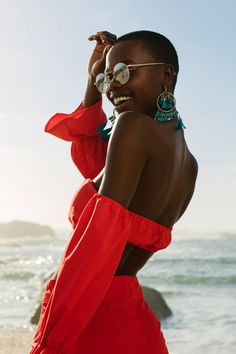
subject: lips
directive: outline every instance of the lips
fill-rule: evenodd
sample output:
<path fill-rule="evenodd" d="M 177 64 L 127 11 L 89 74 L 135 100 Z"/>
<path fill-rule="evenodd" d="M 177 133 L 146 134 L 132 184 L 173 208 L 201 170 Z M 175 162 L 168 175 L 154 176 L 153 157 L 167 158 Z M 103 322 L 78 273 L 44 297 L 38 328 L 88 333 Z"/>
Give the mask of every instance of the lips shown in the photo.
<path fill-rule="evenodd" d="M 130 96 L 118 96 L 117 98 L 116 96 L 113 100 L 115 106 L 117 106 L 123 103 L 132 99 L 132 97 Z"/>
<path fill-rule="evenodd" d="M 109 95 L 109 99 L 111 100 L 114 105 L 114 106 L 118 106 L 132 99 L 132 95 L 128 93 L 124 93 L 118 92 L 120 93 L 112 91 Z"/>

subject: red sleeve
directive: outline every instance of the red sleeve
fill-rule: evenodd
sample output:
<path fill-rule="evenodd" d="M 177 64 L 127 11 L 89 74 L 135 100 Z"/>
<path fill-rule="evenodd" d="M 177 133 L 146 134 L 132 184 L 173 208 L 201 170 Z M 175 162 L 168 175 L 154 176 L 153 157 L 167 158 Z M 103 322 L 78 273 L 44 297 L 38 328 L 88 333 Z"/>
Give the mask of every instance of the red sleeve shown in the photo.
<path fill-rule="evenodd" d="M 73 161 L 81 173 L 85 178 L 89 178 L 94 179 L 100 172 L 105 165 L 106 156 L 107 152 L 108 141 L 103 140 L 99 135 L 91 137 L 82 137 L 72 142 L 71 149 L 71 156 Z"/>
<path fill-rule="evenodd" d="M 95 104 L 89 107 L 83 108 L 82 103 L 80 105 L 75 111 L 69 114 L 59 113 L 50 118 L 45 127 L 45 132 L 49 133 L 64 140 L 72 142 L 71 149 L 71 156 L 73 161 L 81 173 L 86 178 L 95 178 L 104 166 L 105 163 L 108 141 L 103 140 L 97 132 L 98 127 L 106 122 L 106 116 L 102 108 L 102 99 Z"/>
<path fill-rule="evenodd" d="M 45 127 L 45 132 L 49 133 L 57 137 L 67 141 L 73 141 L 77 139 L 81 136 L 89 136 L 89 137 L 98 135 L 97 130 L 98 126 L 106 122 L 106 116 L 102 108 L 102 100 L 99 100 L 97 103 L 89 107 L 83 108 L 83 103 L 81 103 L 77 109 L 73 112 L 69 114 L 63 113 L 57 113 L 49 119 Z"/>
<path fill-rule="evenodd" d="M 130 216 L 128 211 L 120 204 L 103 195 L 96 193 L 88 202 L 82 213 L 73 235 L 60 264 L 57 279 L 49 282 L 44 297 L 42 310 L 37 330 L 34 339 L 31 354 L 44 354 L 69 353 L 79 336 L 94 314 L 105 295 L 110 285 L 128 239 L 130 227 Z"/>

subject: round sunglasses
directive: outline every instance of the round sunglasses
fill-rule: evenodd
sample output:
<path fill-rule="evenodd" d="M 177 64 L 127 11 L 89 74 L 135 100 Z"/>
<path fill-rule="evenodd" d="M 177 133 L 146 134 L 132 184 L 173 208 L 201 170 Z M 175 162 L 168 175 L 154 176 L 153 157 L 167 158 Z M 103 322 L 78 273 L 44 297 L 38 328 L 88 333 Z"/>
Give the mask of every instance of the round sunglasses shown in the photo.
<path fill-rule="evenodd" d="M 147 66 L 156 65 L 167 65 L 166 63 L 160 62 L 155 62 L 153 63 L 133 64 L 117 63 L 114 68 L 112 73 L 104 74 L 106 73 L 100 73 L 96 76 L 94 85 L 96 86 L 99 92 L 103 94 L 107 92 L 109 89 L 110 84 L 113 79 L 120 84 L 123 85 L 127 83 L 130 77 L 130 68 Z"/>

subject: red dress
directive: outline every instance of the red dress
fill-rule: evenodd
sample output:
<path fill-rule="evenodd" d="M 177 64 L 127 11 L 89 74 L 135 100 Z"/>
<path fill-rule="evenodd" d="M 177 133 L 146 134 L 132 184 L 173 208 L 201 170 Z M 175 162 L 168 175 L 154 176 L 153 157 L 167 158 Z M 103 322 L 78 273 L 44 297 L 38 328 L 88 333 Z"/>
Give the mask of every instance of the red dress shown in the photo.
<path fill-rule="evenodd" d="M 91 179 L 87 177 L 76 193 L 71 205 L 69 217 L 74 228 L 74 232 L 62 258 L 56 280 L 49 280 L 44 295 L 40 320 L 33 341 L 31 354 L 138 354 L 169 354 L 160 327 L 160 323 L 144 299 L 140 285 L 136 276 L 118 276 L 114 275 L 127 242 L 151 252 L 155 252 L 168 246 L 171 241 L 171 228 L 166 227 L 128 210 L 116 201 L 97 192 Z M 86 130 L 79 127 L 79 115 L 85 126 L 84 114 L 87 114 L 89 130 L 93 135 L 85 142 L 85 146 L 91 144 L 95 146 L 99 144 L 100 137 L 94 134 L 94 126 L 102 120 L 103 114 L 100 108 L 100 116 L 96 122 L 96 114 L 100 103 L 85 110 L 80 107 L 70 115 L 57 114 L 46 124 L 46 130 L 66 140 L 72 140 L 73 146 L 79 146 L 80 131 L 84 140 L 86 135 Z M 88 171 L 92 176 L 100 170 L 106 149 L 107 142 L 100 141 L 102 148 L 98 149 L 98 164 L 94 163 Z M 70 119 L 72 115 L 74 120 L 78 120 L 75 131 Z M 87 171 L 87 166 L 79 166 L 80 170 Z M 85 156 L 83 161 L 90 161 L 90 157 Z M 95 123 L 91 124 L 93 116 Z"/>
<path fill-rule="evenodd" d="M 82 175 L 86 178 L 95 178 L 104 166 L 106 156 L 108 141 L 103 140 L 99 135 L 97 131 L 98 126 L 106 122 L 106 116 L 102 109 L 102 101 L 100 100 L 95 104 L 87 108 L 83 109 L 82 104 L 71 114 L 58 113 L 49 120 L 45 127 L 45 131 L 67 141 L 71 141 L 71 153 L 72 159 Z"/>

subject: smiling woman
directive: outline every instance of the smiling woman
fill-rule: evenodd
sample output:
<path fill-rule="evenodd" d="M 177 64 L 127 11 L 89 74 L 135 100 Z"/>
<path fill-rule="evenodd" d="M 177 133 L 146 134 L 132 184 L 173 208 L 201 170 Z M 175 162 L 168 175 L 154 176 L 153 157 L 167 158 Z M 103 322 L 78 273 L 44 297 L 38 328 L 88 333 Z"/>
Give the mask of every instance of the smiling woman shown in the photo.
<path fill-rule="evenodd" d="M 50 280 L 45 291 L 39 325 L 35 335 L 31 353 L 60 353 L 137 354 L 168 353 L 159 322 L 145 301 L 137 277 L 138 272 L 156 251 L 167 247 L 171 241 L 171 233 L 173 226 L 185 211 L 193 195 L 197 173 L 197 162 L 189 150 L 184 138 L 183 123 L 176 109 L 174 91 L 178 70 L 178 59 L 175 49 L 168 39 L 160 34 L 148 31 L 137 31 L 118 38 L 107 32 L 99 32 L 88 39 L 97 41 L 89 63 L 89 79 L 84 99 L 80 106 L 71 114 L 56 114 L 46 123 L 45 131 L 72 143 L 71 151 L 73 160 L 86 179 L 76 192 L 70 207 L 69 219 L 75 229 L 61 262 L 56 279 Z M 102 108 L 102 92 L 111 101 L 118 116 L 114 116 L 107 120 Z"/>

